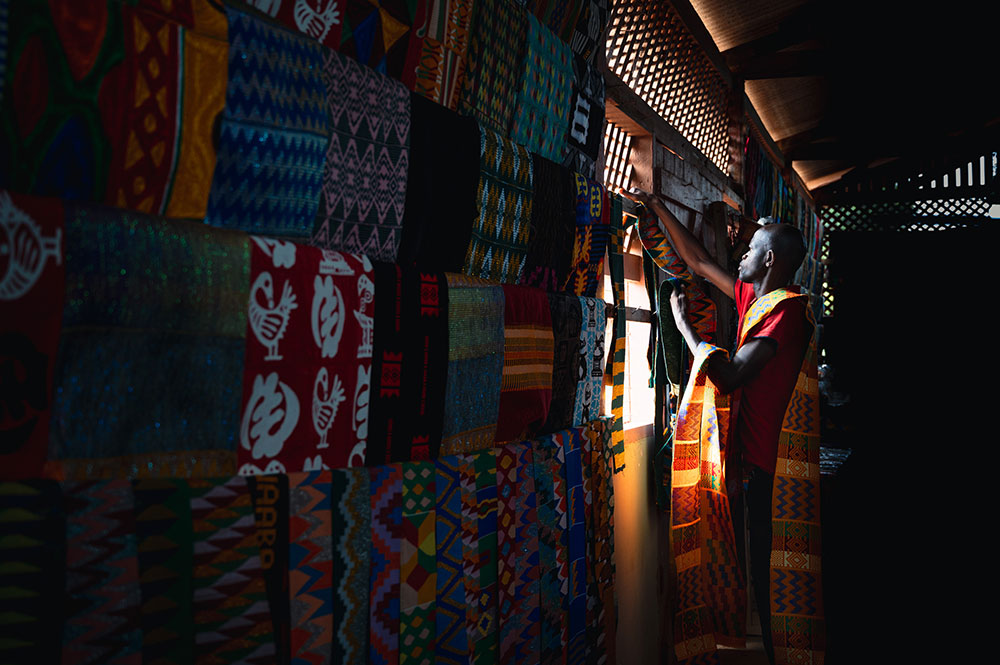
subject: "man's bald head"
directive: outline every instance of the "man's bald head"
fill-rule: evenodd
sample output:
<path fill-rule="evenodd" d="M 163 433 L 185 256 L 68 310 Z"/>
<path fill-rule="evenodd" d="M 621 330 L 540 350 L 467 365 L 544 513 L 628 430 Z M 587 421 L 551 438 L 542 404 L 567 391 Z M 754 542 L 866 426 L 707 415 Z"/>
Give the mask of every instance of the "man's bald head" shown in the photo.
<path fill-rule="evenodd" d="M 773 250 L 775 262 L 773 267 L 783 279 L 783 281 L 791 281 L 806 255 L 806 248 L 803 236 L 799 229 L 789 224 L 780 223 L 765 225 L 759 230 L 765 234 L 768 249 Z"/>

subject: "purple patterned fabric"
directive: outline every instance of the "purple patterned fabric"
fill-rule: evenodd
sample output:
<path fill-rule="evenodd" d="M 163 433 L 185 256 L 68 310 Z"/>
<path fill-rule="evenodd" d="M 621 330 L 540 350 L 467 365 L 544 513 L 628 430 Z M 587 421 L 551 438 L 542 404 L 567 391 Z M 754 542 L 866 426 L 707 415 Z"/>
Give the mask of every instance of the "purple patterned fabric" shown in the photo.
<path fill-rule="evenodd" d="M 332 129 L 323 176 L 323 187 L 311 244 L 326 248 L 365 254 L 371 258 L 389 262 L 396 261 L 401 235 L 409 159 L 410 125 L 410 93 L 401 83 L 360 64 L 353 59 L 329 50 L 322 75 L 326 88 Z"/>

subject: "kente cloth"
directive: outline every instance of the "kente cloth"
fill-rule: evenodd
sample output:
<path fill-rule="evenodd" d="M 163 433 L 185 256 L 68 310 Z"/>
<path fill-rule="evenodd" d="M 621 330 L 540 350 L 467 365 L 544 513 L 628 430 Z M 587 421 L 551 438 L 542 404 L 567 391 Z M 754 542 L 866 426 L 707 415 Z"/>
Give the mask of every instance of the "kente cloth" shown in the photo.
<path fill-rule="evenodd" d="M 578 371 L 581 353 L 581 330 L 583 326 L 583 311 L 580 298 L 563 294 L 549 293 L 548 297 L 554 338 L 553 370 L 552 379 L 552 396 L 548 417 L 541 432 L 553 432 L 573 426 L 579 376 Z"/>
<path fill-rule="evenodd" d="M 592 518 L 590 532 L 593 543 L 593 567 L 597 596 L 597 610 L 596 636 L 590 641 L 599 656 L 598 663 L 616 663 L 617 610 L 615 596 L 614 529 L 614 489 L 613 485 L 614 459 L 612 444 L 614 416 L 598 419 L 588 424 L 584 432 L 585 439 L 590 441 L 591 458 L 590 463 L 593 493 L 592 498 Z"/>
<path fill-rule="evenodd" d="M 601 144 L 605 114 L 605 86 L 603 77 L 598 70 L 578 54 L 573 56 L 573 80 L 571 100 L 569 106 L 569 121 L 566 128 L 566 150 L 561 163 L 588 178 L 596 179 L 596 162 Z"/>
<path fill-rule="evenodd" d="M 462 483 L 464 467 L 468 463 L 466 455 L 439 457 L 435 462 L 435 533 L 436 553 L 435 646 L 434 661 L 446 665 L 466 665 L 469 661 L 469 638 L 466 625 L 466 596 L 463 549 L 463 502 Z"/>
<path fill-rule="evenodd" d="M 410 93 L 401 83 L 334 51 L 326 51 L 322 75 L 330 117 L 330 139 L 323 170 L 323 183 L 311 243 L 321 247 L 363 254 L 372 259 L 391 262 L 396 260 L 402 231 L 402 223 L 407 186 L 410 134 Z"/>
<path fill-rule="evenodd" d="M 568 641 L 566 662 L 570 665 L 582 665 L 586 662 L 587 650 L 586 618 L 587 610 L 587 557 L 586 498 L 583 480 L 583 438 L 581 428 L 574 427 L 562 438 L 559 456 L 566 482 L 567 520 L 568 598 Z"/>
<path fill-rule="evenodd" d="M 604 41 L 605 29 L 609 15 L 609 0 L 582 0 L 579 14 L 572 37 L 569 42 L 573 52 L 584 58 L 587 63 L 594 64 L 597 60 L 597 54 L 604 51 L 605 45 Z"/>
<path fill-rule="evenodd" d="M 288 475 L 284 474 L 263 474 L 246 477 L 253 504 L 256 532 L 268 601 L 272 619 L 276 662 L 285 665 L 291 662 L 291 619 L 289 581 L 289 520 L 290 516 Z M 364 586 L 367 591 L 367 575 Z M 367 494 L 364 502 L 367 508 Z"/>
<path fill-rule="evenodd" d="M 437 590 L 436 567 L 436 469 L 433 461 L 416 461 L 402 463 L 402 536 L 400 544 L 400 612 L 399 643 L 400 665 L 429 665 L 434 662 L 436 646 L 436 594 Z"/>
<path fill-rule="evenodd" d="M 469 36 L 475 0 L 438 0 L 427 7 L 424 25 L 419 30 L 424 34 L 417 64 L 413 89 L 415 93 L 453 111 L 458 110 L 463 83 L 465 78 Z"/>
<path fill-rule="evenodd" d="M 566 135 L 569 124 L 574 75 L 573 56 L 568 44 L 555 35 L 532 14 L 528 14 L 528 30 L 522 75 L 518 86 L 519 90 L 509 135 L 513 141 L 524 146 L 531 152 L 558 162 L 563 160 L 566 147 Z"/>
<path fill-rule="evenodd" d="M 538 289 L 504 284 L 504 334 L 505 340 L 500 398 L 495 440 L 499 442 L 529 439 L 540 430 L 547 418 L 552 394 L 553 348 L 554 344 L 550 310 L 546 293 Z"/>
<path fill-rule="evenodd" d="M 463 275 L 448 273 L 446 277 L 448 288 L 448 330 L 449 348 L 442 437 L 440 454 L 449 455 L 480 450 L 491 447 L 495 438 L 501 388 L 504 357 L 504 292 L 500 286 Z"/>
<path fill-rule="evenodd" d="M 333 580 L 332 589 L 334 638 L 332 642 L 332 662 L 363 665 L 368 657 L 369 587 L 371 563 L 370 553 L 371 543 L 370 477 L 368 468 L 331 469 L 331 508 Z"/>
<path fill-rule="evenodd" d="M 609 359 L 612 376 L 612 400 L 611 413 L 613 420 L 610 445 L 614 471 L 618 473 L 624 469 L 624 430 L 623 426 L 626 329 L 624 266 L 623 258 L 625 226 L 622 211 L 622 199 L 618 194 L 611 197 L 610 235 L 608 256 L 614 308 L 615 306 Z"/>
<path fill-rule="evenodd" d="M 379 72 L 401 81 L 408 90 L 414 90 L 416 70 L 422 49 L 423 34 L 422 29 L 431 0 L 341 0 L 344 12 L 340 52 Z"/>
<path fill-rule="evenodd" d="M 152 461 L 148 454 L 175 456 L 181 451 L 235 451 L 238 428 L 249 269 L 248 238 L 243 234 L 189 222 L 171 221 L 121 210 L 66 203 L 66 283 L 60 351 L 56 368 L 49 459 L 136 458 L 102 465 L 104 469 L 126 469 Z"/>
<path fill-rule="evenodd" d="M 693 326 L 701 338 L 705 340 L 713 339 L 716 328 L 716 310 L 714 302 L 695 279 L 673 248 L 667 235 L 660 226 L 655 214 L 644 206 L 640 210 L 638 226 L 640 239 L 643 246 L 656 265 L 667 273 L 669 277 L 682 281 L 689 303 L 689 314 Z"/>
<path fill-rule="evenodd" d="M 219 477 L 237 475 L 237 454 L 235 450 L 195 450 L 153 453 L 110 457 L 49 460 L 43 473 L 47 477 L 63 480 L 113 479 L 117 478 L 140 479 L 165 478 Z"/>
<path fill-rule="evenodd" d="M 426 273 L 411 269 L 404 270 L 395 264 L 377 263 L 375 269 L 377 289 L 383 295 L 376 303 L 374 380 L 371 411 L 371 464 L 431 459 L 437 457 L 441 442 L 448 360 L 448 291 L 444 273 Z"/>
<path fill-rule="evenodd" d="M 812 335 L 795 386 L 784 415 L 778 442 L 778 455 L 772 494 L 772 545 L 770 567 L 771 630 L 776 663 L 823 663 L 826 643 L 822 588 L 820 506 L 818 370 L 815 335 Z M 754 329 L 761 325 L 778 304 L 788 299 L 809 297 L 784 289 L 777 289 L 757 299 L 746 313 L 742 322 L 740 346 L 753 336 Z M 812 332 L 815 327 L 810 308 L 804 307 Z"/>
<path fill-rule="evenodd" d="M 375 665 L 397 665 L 399 661 L 400 592 L 400 560 L 402 529 L 402 472 L 399 464 L 370 467 L 371 556 L 369 606 L 369 662 Z"/>
<path fill-rule="evenodd" d="M 534 0 L 528 3 L 530 9 L 539 20 L 561 39 L 568 43 L 572 40 L 573 32 L 579 18 L 583 3 L 579 0 Z"/>
<path fill-rule="evenodd" d="M 539 528 L 536 510 L 536 497 L 533 479 L 533 458 L 530 443 L 510 443 L 496 449 L 497 505 L 498 599 L 500 661 L 506 663 L 539 664 L 541 647 L 540 636 L 541 611 L 540 606 Z"/>
<path fill-rule="evenodd" d="M 459 109 L 463 115 L 475 116 L 484 131 L 488 129 L 506 136 L 510 128 L 522 76 L 528 28 L 527 13 L 521 4 L 507 0 L 477 0 L 474 8 L 466 71 Z"/>
<path fill-rule="evenodd" d="M 194 662 L 231 662 L 238 661 L 263 665 L 275 662 L 275 646 L 270 612 L 257 540 L 252 503 L 246 479 L 240 475 L 224 479 L 188 479 L 193 538 L 193 586 Z"/>
<path fill-rule="evenodd" d="M 194 626 L 192 622 L 192 584 L 193 562 L 191 510 L 188 486 L 184 479 L 170 478 L 133 480 L 134 521 L 141 600 L 142 662 L 181 665 L 194 662 Z"/>
<path fill-rule="evenodd" d="M 498 649 L 497 598 L 497 508 L 496 453 L 492 448 L 468 454 L 462 481 L 463 511 L 463 558 L 466 582 L 467 615 L 466 615 L 471 662 L 477 665 L 491 665 L 497 662 Z"/>
<path fill-rule="evenodd" d="M 288 565 L 291 663 L 329 662 L 333 647 L 334 622 L 333 617 L 333 546 L 334 536 L 332 528 L 332 470 L 287 473 L 289 513 Z"/>
<path fill-rule="evenodd" d="M 3 545 L 3 565 L 0 569 L 0 587 L 5 591 L 0 598 L 0 613 L 5 619 L 0 625 L 0 661 L 7 663 L 60 663 L 61 658 L 64 612 L 52 610 L 64 607 L 66 587 L 66 527 L 61 488 L 54 480 L 34 480 L 0 482 L 0 541 Z"/>
<path fill-rule="evenodd" d="M 317 74 L 323 68 L 323 48 L 313 40 L 227 6 L 226 11 L 229 27 L 228 79 L 225 110 L 221 116 L 215 168 L 205 221 L 211 225 L 236 228 L 255 233 L 294 237 L 310 237 L 315 219 L 322 182 L 324 160 L 330 138 L 330 122 L 322 78 Z"/>
<path fill-rule="evenodd" d="M 165 12 L 155 1 L 136 8 L 127 3 L 61 0 L 49 3 L 14 3 L 10 8 L 7 27 L 16 38 L 5 44 L 9 85 L 4 96 L 18 101 L 4 107 L 0 143 L 0 185 L 39 195 L 95 201 L 178 217 L 203 218 L 215 156 L 211 141 L 212 121 L 222 107 L 225 84 L 226 25 L 223 14 L 206 0 L 184 3 L 184 11 Z"/>
<path fill-rule="evenodd" d="M 674 618 L 675 655 L 681 662 L 706 662 L 715 660 L 716 644 L 739 647 L 744 639 L 746 595 L 742 569 L 738 562 L 725 480 L 726 441 L 730 420 L 729 396 L 716 391 L 706 373 L 707 360 L 713 355 L 725 353 L 722 349 L 703 342 L 697 349 L 688 383 L 679 409 L 673 447 L 670 536 L 676 577 L 677 607 Z"/>
<path fill-rule="evenodd" d="M 563 585 L 568 579 L 568 537 L 566 513 L 566 481 L 557 455 L 565 432 L 541 436 L 532 440 L 533 471 L 536 496 L 536 512 L 538 521 L 540 621 L 540 665 L 557 665 L 563 662 L 568 642 L 568 587 Z"/>
<path fill-rule="evenodd" d="M 605 313 L 606 305 L 602 299 L 579 297 L 582 315 L 580 331 L 580 346 L 576 366 L 578 381 L 575 392 L 573 426 L 581 426 L 599 417 L 602 409 L 604 366 L 604 345 L 607 322 Z"/>
<path fill-rule="evenodd" d="M 310 3 L 302 1 L 284 0 L 251 0 L 247 3 L 263 14 L 304 35 L 310 37 L 329 49 L 337 50 L 342 42 L 343 16 L 346 0 L 322 0 Z"/>
<path fill-rule="evenodd" d="M 402 266 L 416 266 L 425 269 L 458 273 L 462 271 L 474 221 L 478 218 L 477 190 L 480 174 L 480 131 L 475 119 L 462 116 L 414 93 L 411 97 L 411 133 L 410 156 L 402 234 L 397 261 Z"/>
<path fill-rule="evenodd" d="M 526 259 L 519 283 L 552 292 L 558 291 L 569 273 L 575 229 L 576 208 L 575 203 L 575 182 L 572 172 L 560 165 L 536 154 L 532 154 L 533 192 L 531 230 Z"/>
<path fill-rule="evenodd" d="M 519 282 L 526 259 L 531 230 L 531 213 L 533 197 L 531 155 L 524 147 L 514 143 L 502 135 L 482 126 L 481 130 L 480 177 L 477 192 L 478 216 L 474 221 L 463 269 L 465 274 L 498 282 L 515 284 Z"/>
<path fill-rule="evenodd" d="M 610 204 L 606 188 L 602 185 L 579 174 L 574 174 L 576 187 L 576 223 L 570 272 L 560 291 L 593 298 L 596 293 L 598 281 L 603 274 L 603 262 L 610 233 Z"/>
<path fill-rule="evenodd" d="M 246 328 L 246 350 L 240 426 L 239 469 L 240 475 L 302 471 L 365 465 L 371 364 L 373 350 L 375 282 L 372 265 L 365 256 L 315 248 L 279 240 L 252 236 Z"/>
<path fill-rule="evenodd" d="M 658 316 L 660 344 L 663 353 L 668 382 L 676 386 L 681 384 L 681 356 L 683 339 L 672 316 L 666 315 L 670 307 L 670 299 L 674 286 L 679 284 L 677 280 L 670 279 L 661 283 L 657 295 L 657 312 L 664 312 L 664 316 Z"/>
<path fill-rule="evenodd" d="M 139 663 L 142 659 L 143 634 L 140 619 L 141 602 L 132 485 L 127 479 L 106 481 L 71 483 L 62 486 L 66 521 L 66 587 L 62 658 L 64 663 Z"/>
<path fill-rule="evenodd" d="M 0 225 L 4 238 L 5 264 L 0 280 L 0 309 L 3 321 L 0 325 L 0 362 L 4 368 L 2 405 L 0 417 L 0 478 L 40 477 L 47 455 L 56 353 L 59 345 L 65 284 L 65 266 L 63 262 L 64 213 L 62 202 L 10 194 L 0 189 Z"/>

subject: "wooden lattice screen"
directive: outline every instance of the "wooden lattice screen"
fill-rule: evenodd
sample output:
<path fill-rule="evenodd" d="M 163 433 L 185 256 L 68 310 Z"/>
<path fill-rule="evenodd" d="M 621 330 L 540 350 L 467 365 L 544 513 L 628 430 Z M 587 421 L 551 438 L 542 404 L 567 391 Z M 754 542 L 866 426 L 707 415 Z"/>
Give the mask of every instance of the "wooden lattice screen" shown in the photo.
<path fill-rule="evenodd" d="M 622 128 L 609 121 L 605 125 L 604 146 L 605 163 L 604 182 L 609 189 L 620 187 L 624 188 L 628 187 L 631 176 L 632 166 L 630 159 L 632 137 Z"/>
<path fill-rule="evenodd" d="M 728 165 L 729 92 L 724 80 L 685 25 L 676 10 L 665 0 L 614 0 L 607 39 L 608 67 L 652 108 L 725 173 Z"/>

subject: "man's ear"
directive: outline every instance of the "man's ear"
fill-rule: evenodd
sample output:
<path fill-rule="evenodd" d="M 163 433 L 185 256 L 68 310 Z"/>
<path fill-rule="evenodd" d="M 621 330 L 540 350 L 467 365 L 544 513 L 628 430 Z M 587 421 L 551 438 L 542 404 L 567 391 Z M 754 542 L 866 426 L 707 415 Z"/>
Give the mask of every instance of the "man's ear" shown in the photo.
<path fill-rule="evenodd" d="M 769 249 L 766 253 L 764 263 L 765 267 L 770 267 L 774 264 L 775 260 L 774 250 Z"/>

